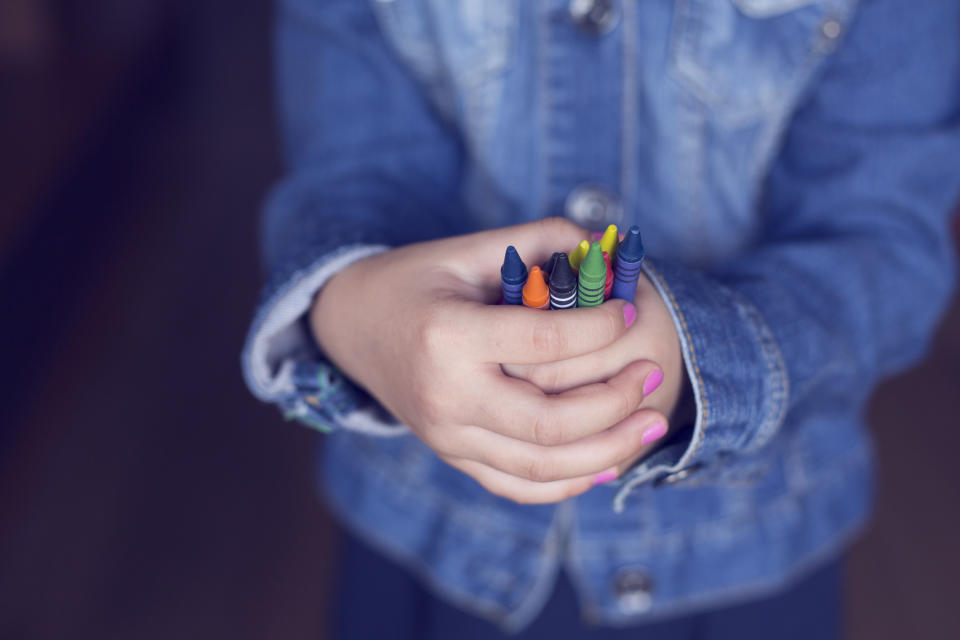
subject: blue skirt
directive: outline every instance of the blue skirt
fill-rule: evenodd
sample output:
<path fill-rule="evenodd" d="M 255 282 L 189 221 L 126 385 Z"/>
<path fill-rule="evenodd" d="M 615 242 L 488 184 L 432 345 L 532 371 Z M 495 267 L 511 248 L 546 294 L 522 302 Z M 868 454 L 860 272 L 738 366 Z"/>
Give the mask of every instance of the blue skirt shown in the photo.
<path fill-rule="evenodd" d="M 537 618 L 518 634 L 508 635 L 490 623 L 462 611 L 434 597 L 417 579 L 352 536 L 344 534 L 341 548 L 339 574 L 329 615 L 331 640 L 368 640 L 372 638 L 396 640 L 618 640 L 743 640 L 776 638 L 780 640 L 839 639 L 841 632 L 842 571 L 840 561 L 828 565 L 778 595 L 731 607 L 625 628 L 586 627 L 579 617 L 579 606 L 569 580 L 562 574 L 550 599 Z"/>

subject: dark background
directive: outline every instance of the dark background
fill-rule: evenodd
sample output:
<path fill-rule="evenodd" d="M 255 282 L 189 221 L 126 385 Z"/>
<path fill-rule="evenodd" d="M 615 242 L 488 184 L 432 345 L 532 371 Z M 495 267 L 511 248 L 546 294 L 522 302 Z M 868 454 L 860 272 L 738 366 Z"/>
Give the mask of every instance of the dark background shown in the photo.
<path fill-rule="evenodd" d="M 240 379 L 239 352 L 260 283 L 256 255 L 257 215 L 265 191 L 280 170 L 271 99 L 269 2 L 158 0 L 0 0 L 0 390 L 0 638 L 320 638 L 336 539 L 328 516 L 315 498 L 310 467 L 317 435 L 288 423 L 249 396 Z M 954 303 L 925 362 L 880 388 L 870 409 L 881 466 L 878 509 L 870 530 L 855 546 L 847 564 L 849 639 L 960 638 L 960 608 L 955 604 L 960 563 L 960 465 L 956 464 L 960 441 L 954 403 L 960 390 L 960 307 Z"/>

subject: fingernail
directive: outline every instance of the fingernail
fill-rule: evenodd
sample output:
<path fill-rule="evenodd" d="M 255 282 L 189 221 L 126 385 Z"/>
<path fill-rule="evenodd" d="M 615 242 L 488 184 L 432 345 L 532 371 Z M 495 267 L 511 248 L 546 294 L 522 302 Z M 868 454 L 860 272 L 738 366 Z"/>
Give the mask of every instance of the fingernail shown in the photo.
<path fill-rule="evenodd" d="M 600 241 L 602 238 L 603 233 L 601 232 L 593 232 L 591 236 L 592 240 L 595 241 Z"/>
<path fill-rule="evenodd" d="M 625 324 L 628 329 L 634 322 L 636 318 L 636 309 L 634 305 L 630 303 L 626 303 L 623 308 L 623 312 L 625 320 Z"/>
<path fill-rule="evenodd" d="M 656 441 L 665 435 L 667 431 L 666 425 L 662 422 L 656 422 L 645 430 L 642 437 L 641 442 L 642 445 L 646 445 Z"/>
<path fill-rule="evenodd" d="M 607 470 L 596 475 L 593 480 L 593 485 L 603 484 L 611 481 L 617 479 L 617 474 L 616 470 Z"/>
<path fill-rule="evenodd" d="M 655 369 L 650 372 L 644 382 L 643 392 L 645 397 L 649 395 L 659 387 L 663 379 L 663 375 L 661 369 Z"/>

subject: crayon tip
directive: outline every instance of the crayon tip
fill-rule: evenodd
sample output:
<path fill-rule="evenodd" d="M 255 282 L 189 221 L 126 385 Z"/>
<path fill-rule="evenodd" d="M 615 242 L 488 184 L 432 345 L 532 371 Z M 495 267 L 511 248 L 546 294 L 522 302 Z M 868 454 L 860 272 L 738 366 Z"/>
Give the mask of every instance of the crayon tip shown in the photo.
<path fill-rule="evenodd" d="M 612 224 L 607 227 L 600 240 L 601 249 L 612 256 L 616 255 L 617 247 L 619 240 L 618 229 L 616 225 Z"/>
<path fill-rule="evenodd" d="M 577 280 L 576 275 L 569 263 L 568 256 L 564 253 L 560 253 L 549 278 L 550 287 L 564 291 L 571 290 L 576 287 Z"/>
<path fill-rule="evenodd" d="M 539 266 L 531 267 L 527 281 L 523 288 L 523 302 L 524 306 L 535 308 L 545 309 L 549 307 L 549 290 L 545 281 L 543 273 Z"/>
<path fill-rule="evenodd" d="M 571 266 L 574 270 L 578 270 L 582 262 L 589 250 L 590 244 L 587 240 L 583 240 L 578 245 L 569 255 L 569 261 Z"/>
<path fill-rule="evenodd" d="M 521 283 L 527 278 L 527 269 L 513 245 L 507 247 L 503 264 L 501 268 L 501 278 L 504 282 L 511 283 Z"/>
<path fill-rule="evenodd" d="M 635 263 L 643 259 L 645 253 L 640 233 L 640 226 L 634 225 L 629 230 L 624 239 L 620 244 L 618 257 L 626 262 Z"/>
<path fill-rule="evenodd" d="M 554 252 L 549 259 L 542 268 L 543 274 L 549 285 L 549 281 L 554 268 L 559 256 L 562 255 L 566 256 L 567 255 L 560 252 Z"/>
<path fill-rule="evenodd" d="M 581 270 L 587 270 L 591 275 L 596 274 L 604 275 L 601 272 L 606 269 L 601 248 L 599 242 L 593 242 L 589 247 L 588 251 L 582 261 L 581 266 Z"/>

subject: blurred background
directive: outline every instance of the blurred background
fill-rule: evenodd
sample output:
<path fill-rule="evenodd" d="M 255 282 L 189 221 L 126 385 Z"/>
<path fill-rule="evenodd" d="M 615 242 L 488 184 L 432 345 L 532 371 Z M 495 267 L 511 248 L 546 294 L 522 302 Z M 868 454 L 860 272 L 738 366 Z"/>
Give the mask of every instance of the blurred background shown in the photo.
<path fill-rule="evenodd" d="M 314 495 L 311 466 L 317 435 L 283 420 L 247 394 L 240 377 L 239 352 L 260 283 L 255 246 L 259 205 L 280 168 L 271 99 L 269 0 L 0 0 L 0 390 L 0 638 L 320 638 L 337 541 L 329 517 Z M 879 503 L 871 528 L 856 544 L 847 564 L 848 639 L 960 638 L 960 608 L 955 605 L 960 539 L 960 422 L 953 404 L 960 389 L 960 306 L 953 304 L 926 361 L 878 390 L 870 411 L 880 459 Z"/>

